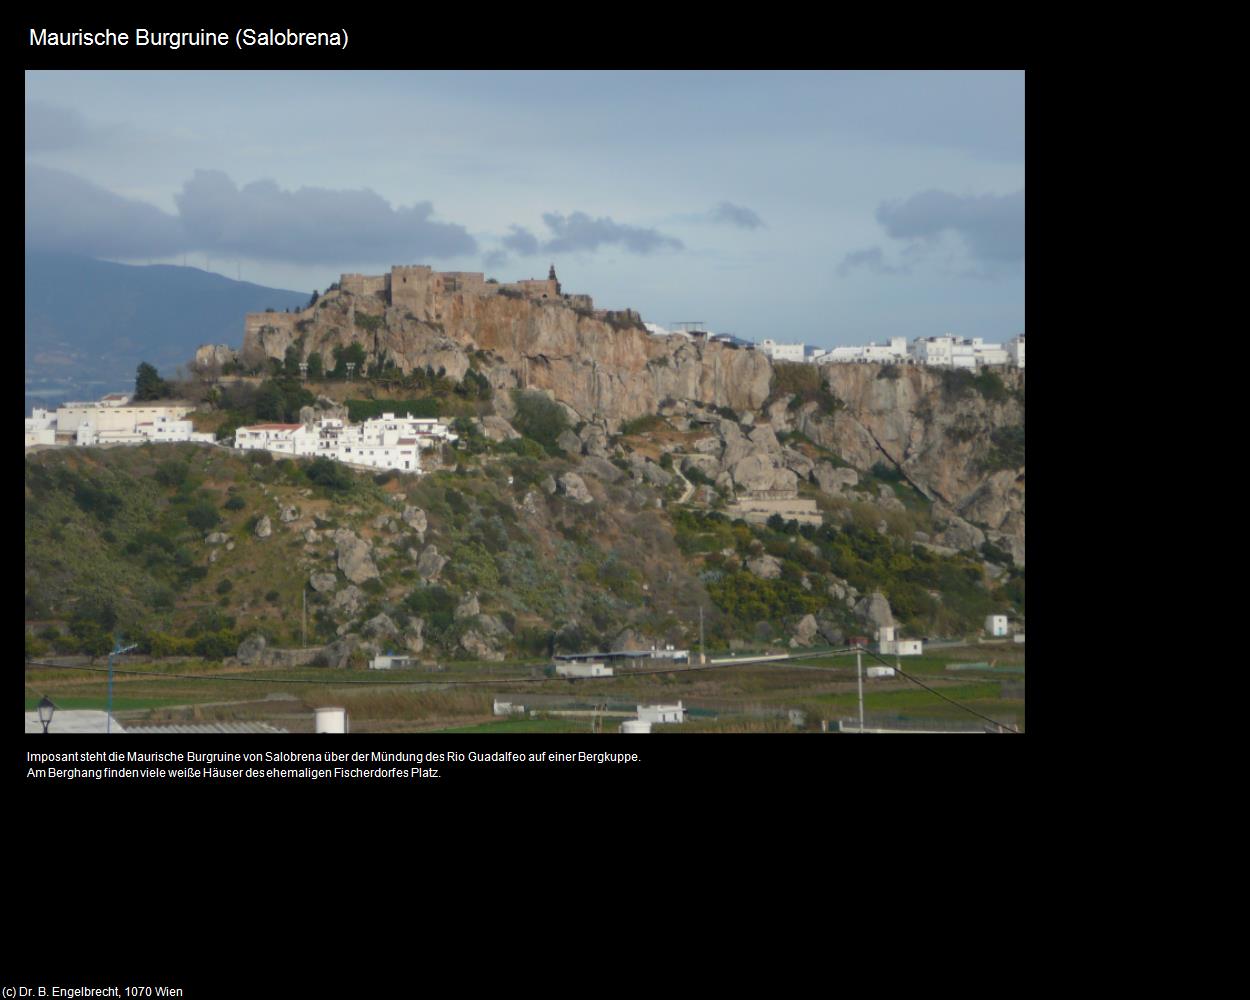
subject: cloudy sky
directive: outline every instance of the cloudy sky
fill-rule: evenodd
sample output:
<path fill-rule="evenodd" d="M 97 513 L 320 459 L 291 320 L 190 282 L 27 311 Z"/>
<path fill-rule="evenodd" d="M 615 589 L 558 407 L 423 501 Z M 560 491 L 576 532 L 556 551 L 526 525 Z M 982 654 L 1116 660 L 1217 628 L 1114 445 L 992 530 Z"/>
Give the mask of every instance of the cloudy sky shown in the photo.
<path fill-rule="evenodd" d="M 504 281 L 544 276 L 553 262 L 566 291 L 590 293 L 601 308 L 637 308 L 650 323 L 702 320 L 713 330 L 827 346 L 948 332 L 1003 341 L 1024 329 L 1024 73 L 1015 72 L 28 72 L 26 76 L 26 247 L 80 253 L 128 263 L 183 263 L 267 285 L 300 290 L 323 289 L 343 272 L 381 273 L 395 263 L 428 263 L 441 270 L 481 270 Z"/>

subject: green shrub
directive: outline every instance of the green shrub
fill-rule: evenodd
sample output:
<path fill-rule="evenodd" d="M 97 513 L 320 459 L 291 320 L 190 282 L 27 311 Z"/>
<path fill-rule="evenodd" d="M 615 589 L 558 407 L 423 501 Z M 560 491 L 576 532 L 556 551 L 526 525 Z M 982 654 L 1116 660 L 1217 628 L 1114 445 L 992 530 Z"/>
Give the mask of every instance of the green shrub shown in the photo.
<path fill-rule="evenodd" d="M 224 508 L 233 511 L 243 510 L 246 506 L 246 502 L 241 496 L 232 496 L 224 503 Z"/>
<path fill-rule="evenodd" d="M 661 429 L 667 425 L 665 420 L 656 414 L 645 414 L 632 420 L 626 421 L 621 425 L 620 432 L 621 436 L 629 436 L 641 434 Z"/>
<path fill-rule="evenodd" d="M 519 432 L 540 444 L 549 454 L 560 455 L 561 451 L 557 444 L 558 436 L 570 427 L 569 420 L 563 408 L 541 392 L 514 390 L 512 394 L 517 411 L 511 423 Z"/>

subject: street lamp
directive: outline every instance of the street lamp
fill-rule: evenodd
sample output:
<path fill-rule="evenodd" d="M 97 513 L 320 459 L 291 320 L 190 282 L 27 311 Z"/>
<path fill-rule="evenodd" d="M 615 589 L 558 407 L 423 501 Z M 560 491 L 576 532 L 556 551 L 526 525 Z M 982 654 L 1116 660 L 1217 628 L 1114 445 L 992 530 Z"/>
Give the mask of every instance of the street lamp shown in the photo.
<path fill-rule="evenodd" d="M 45 695 L 38 705 L 38 713 L 39 719 L 43 727 L 44 734 L 48 734 L 48 728 L 53 717 L 56 707 L 54 703 Z"/>

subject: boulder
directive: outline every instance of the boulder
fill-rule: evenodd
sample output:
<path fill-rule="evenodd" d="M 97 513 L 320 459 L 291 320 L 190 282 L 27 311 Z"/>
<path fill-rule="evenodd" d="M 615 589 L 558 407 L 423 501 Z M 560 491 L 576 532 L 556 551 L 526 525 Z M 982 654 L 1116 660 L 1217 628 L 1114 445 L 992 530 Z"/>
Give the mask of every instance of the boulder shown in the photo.
<path fill-rule="evenodd" d="M 498 661 L 504 659 L 504 654 L 496 649 L 492 641 L 481 634 L 475 629 L 468 629 L 461 638 L 459 645 L 472 656 L 480 660 Z"/>
<path fill-rule="evenodd" d="M 688 472 L 693 468 L 711 480 L 720 475 L 720 463 L 714 456 L 698 454 L 685 456 L 680 464 L 683 471 Z"/>
<path fill-rule="evenodd" d="M 350 664 L 351 656 L 361 645 L 359 637 L 352 634 L 344 634 L 341 638 L 324 647 L 318 658 L 324 666 L 337 669 L 346 669 Z"/>
<path fill-rule="evenodd" d="M 971 549 L 978 550 L 985 540 L 985 535 L 983 531 L 958 516 L 951 516 L 937 539 L 939 543 L 957 550 Z"/>
<path fill-rule="evenodd" d="M 541 485 L 543 490 L 550 495 L 554 495 L 557 490 L 557 485 L 555 479 L 549 474 L 543 478 Z"/>
<path fill-rule="evenodd" d="M 351 583 L 362 583 L 370 579 L 378 578 L 379 574 L 372 558 L 372 550 L 370 544 L 347 529 L 339 529 L 334 532 L 333 538 L 336 546 L 338 567 Z"/>
<path fill-rule="evenodd" d="M 807 614 L 796 624 L 794 638 L 798 644 L 804 646 L 810 646 L 818 632 L 818 625 L 815 616 L 811 614 Z"/>
<path fill-rule="evenodd" d="M 777 579 L 781 574 L 781 562 L 775 557 L 767 553 L 756 558 L 747 560 L 746 566 L 750 572 L 763 579 Z"/>
<path fill-rule="evenodd" d="M 584 458 L 581 464 L 582 471 L 604 482 L 614 483 L 622 479 L 625 473 L 610 461 L 599 457 L 592 456 Z"/>
<path fill-rule="evenodd" d="M 332 592 L 336 589 L 337 581 L 335 574 L 331 573 L 313 573 L 310 578 L 310 584 L 313 590 L 319 593 L 327 593 Z"/>
<path fill-rule="evenodd" d="M 334 607 L 345 612 L 349 615 L 354 615 L 358 613 L 364 602 L 364 596 L 362 591 L 354 585 L 349 585 L 344 589 L 336 594 L 333 600 Z"/>
<path fill-rule="evenodd" d="M 411 506 L 405 506 L 401 518 L 404 524 L 417 533 L 419 541 L 423 541 L 428 525 L 427 515 L 422 509 Z"/>
<path fill-rule="evenodd" d="M 304 533 L 305 542 L 309 544 L 314 544 L 319 540 L 319 536 L 316 530 L 309 528 Z"/>
<path fill-rule="evenodd" d="M 449 560 L 447 557 L 440 555 L 435 545 L 430 545 L 425 548 L 417 562 L 417 570 L 422 579 L 429 580 L 435 579 Z"/>
<path fill-rule="evenodd" d="M 409 652 L 416 653 L 422 652 L 424 645 L 423 637 L 424 619 L 411 619 L 403 631 L 402 638 L 405 647 Z"/>
<path fill-rule="evenodd" d="M 720 438 L 711 436 L 695 440 L 690 446 L 693 451 L 700 454 L 711 455 L 716 455 L 720 453 L 722 446 L 722 442 Z"/>
<path fill-rule="evenodd" d="M 808 457 L 799 452 L 789 448 L 782 448 L 782 462 L 784 466 L 794 472 L 798 478 L 806 481 L 810 479 L 815 465 Z"/>
<path fill-rule="evenodd" d="M 272 525 L 269 517 L 267 515 L 260 518 L 254 528 L 254 533 L 257 538 L 268 538 L 272 533 Z"/>
<path fill-rule="evenodd" d="M 582 452 L 582 442 L 580 438 L 570 430 L 565 430 L 557 437 L 556 442 L 557 446 L 568 455 L 573 456 L 580 456 Z"/>
<path fill-rule="evenodd" d="M 515 439 L 521 436 L 504 417 L 491 415 L 481 418 L 482 433 L 491 441 L 498 442 Z"/>
<path fill-rule="evenodd" d="M 385 641 L 397 637 L 400 631 L 391 618 L 384 613 L 380 613 L 373 618 L 368 620 L 362 627 L 362 633 L 372 639 Z"/>
<path fill-rule="evenodd" d="M 877 627 L 888 626 L 893 626 L 895 622 L 888 601 L 878 590 L 871 595 L 863 598 L 856 604 L 854 610 L 857 617 L 868 625 Z"/>
<path fill-rule="evenodd" d="M 255 633 L 242 640 L 237 650 L 236 656 L 240 664 L 246 666 L 261 665 L 265 662 L 267 642 L 263 635 Z"/>
<path fill-rule="evenodd" d="M 235 541 L 231 540 L 227 542 L 225 547 L 226 551 L 233 551 L 235 547 Z"/>
<path fill-rule="evenodd" d="M 608 435 L 602 427 L 594 424 L 587 424 L 583 428 L 579 436 L 582 442 L 582 449 L 586 455 L 606 459 L 610 456 Z"/>
<path fill-rule="evenodd" d="M 667 486 L 673 481 L 673 475 L 654 462 L 646 461 L 636 467 L 646 481 L 655 486 L 662 488 Z"/>
<path fill-rule="evenodd" d="M 454 618 L 457 620 L 462 620 L 466 618 L 476 617 L 480 612 L 480 607 L 477 594 L 473 593 L 465 596 L 459 603 L 454 612 Z"/>
<path fill-rule="evenodd" d="M 219 559 L 222 549 L 214 548 L 209 552 L 208 560 L 210 564 L 215 563 Z"/>
<path fill-rule="evenodd" d="M 289 506 L 282 509 L 280 516 L 280 520 L 284 523 L 289 523 L 298 519 L 299 515 L 298 509 L 293 506 Z"/>
<path fill-rule="evenodd" d="M 845 636 L 842 630 L 831 619 L 825 618 L 818 619 L 818 631 L 820 636 L 827 643 L 834 646 L 839 646 L 843 644 L 845 640 Z"/>
<path fill-rule="evenodd" d="M 858 484 L 858 474 L 854 469 L 842 467 L 835 468 L 832 464 L 826 461 L 822 461 L 814 466 L 812 476 L 823 493 L 834 495 L 841 494 L 843 486 L 854 486 Z"/>
<path fill-rule="evenodd" d="M 581 477 L 575 473 L 569 472 L 560 476 L 558 481 L 559 487 L 559 492 L 573 502 L 584 505 L 593 502 L 593 498 Z"/>
<path fill-rule="evenodd" d="M 207 535 L 205 539 L 206 544 L 213 545 L 221 545 L 228 542 L 229 538 L 225 533 L 219 532 L 214 532 Z"/>
<path fill-rule="evenodd" d="M 781 446 L 776 437 L 772 426 L 768 424 L 762 424 L 755 427 L 749 432 L 748 437 L 755 446 L 763 451 L 772 453 L 781 451 Z"/>

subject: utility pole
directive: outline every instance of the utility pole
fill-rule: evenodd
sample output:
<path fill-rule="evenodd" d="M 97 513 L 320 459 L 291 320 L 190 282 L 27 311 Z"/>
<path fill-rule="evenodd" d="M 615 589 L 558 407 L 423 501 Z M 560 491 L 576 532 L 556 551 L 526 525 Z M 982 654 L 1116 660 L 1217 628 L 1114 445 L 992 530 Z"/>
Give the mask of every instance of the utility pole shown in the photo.
<path fill-rule="evenodd" d="M 700 665 L 706 664 L 706 658 L 704 640 L 703 607 L 700 603 Z"/>
<path fill-rule="evenodd" d="M 106 734 L 111 734 L 112 693 L 113 689 L 113 663 L 114 657 L 137 648 L 137 643 L 124 648 L 121 645 L 119 638 L 115 643 L 115 647 L 109 655 L 108 664 L 108 695 L 106 717 Z"/>
<path fill-rule="evenodd" d="M 862 668 L 862 654 L 857 644 L 857 665 L 858 687 L 859 721 L 859 732 L 863 735 L 864 727 L 863 681 Z"/>

